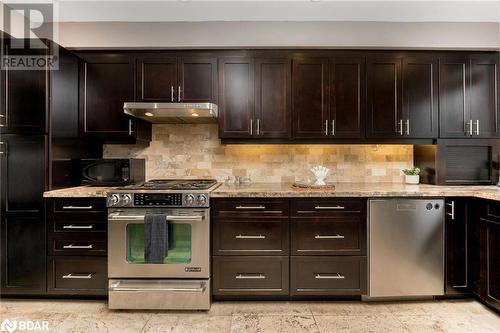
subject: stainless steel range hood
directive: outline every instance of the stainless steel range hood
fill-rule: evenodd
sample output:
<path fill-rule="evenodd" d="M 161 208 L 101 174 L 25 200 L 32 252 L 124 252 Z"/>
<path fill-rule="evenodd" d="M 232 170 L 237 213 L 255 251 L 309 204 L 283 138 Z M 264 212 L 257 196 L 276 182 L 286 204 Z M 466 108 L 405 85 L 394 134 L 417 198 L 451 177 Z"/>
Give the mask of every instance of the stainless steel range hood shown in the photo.
<path fill-rule="evenodd" d="M 216 104 L 210 103 L 130 103 L 126 102 L 124 105 L 124 112 L 129 115 L 153 123 L 168 123 L 172 124 L 193 123 L 213 123 L 217 122 L 218 114 L 218 108 Z"/>

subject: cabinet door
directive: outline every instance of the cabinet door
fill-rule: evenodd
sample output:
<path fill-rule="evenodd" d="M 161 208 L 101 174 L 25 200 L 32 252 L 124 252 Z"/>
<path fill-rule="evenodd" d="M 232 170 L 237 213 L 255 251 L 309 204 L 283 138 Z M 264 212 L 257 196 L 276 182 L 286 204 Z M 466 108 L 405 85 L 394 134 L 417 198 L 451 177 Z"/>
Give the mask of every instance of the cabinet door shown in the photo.
<path fill-rule="evenodd" d="M 329 126 L 328 85 L 328 59 L 322 58 L 299 58 L 293 59 L 292 78 L 292 104 L 294 121 L 293 122 L 293 138 L 325 138 L 330 133 L 328 130 Z"/>
<path fill-rule="evenodd" d="M 45 222 L 42 214 L 2 214 L 1 227 L 1 232 L 2 236 L 1 243 L 1 292 L 4 296 L 6 294 L 25 295 L 36 295 L 43 294 L 46 288 L 45 267 L 46 250 L 45 237 Z"/>
<path fill-rule="evenodd" d="M 254 132 L 254 59 L 245 57 L 224 57 L 219 59 L 219 104 L 220 108 L 219 121 L 219 134 L 221 138 L 248 138 L 253 136 Z"/>
<path fill-rule="evenodd" d="M 2 70 L 1 98 L 3 107 L 0 110 L 0 133 L 11 133 L 44 134 L 47 130 L 48 88 L 48 70 Z M 5 50 L 6 55 L 24 55 L 28 53 L 28 50 L 15 50 L 10 48 L 8 41 Z M 39 51 L 40 55 L 45 55 L 45 50 Z M 29 56 L 32 55 L 35 50 L 29 50 Z"/>
<path fill-rule="evenodd" d="M 367 58 L 367 137 L 372 138 L 389 138 L 400 137 L 403 131 L 401 126 L 402 116 L 402 58 L 392 57 L 371 57 Z"/>
<path fill-rule="evenodd" d="M 156 101 L 173 102 L 178 100 L 178 92 L 180 88 L 177 81 L 177 58 L 169 56 L 161 57 L 139 58 L 137 60 L 137 81 L 138 101 Z"/>
<path fill-rule="evenodd" d="M 438 59 L 432 56 L 411 56 L 404 59 L 403 66 L 403 117 L 404 133 L 405 137 L 418 138 L 437 138 L 438 134 Z"/>
<path fill-rule="evenodd" d="M 2 136 L 0 146 L 0 159 L 2 202 L 2 213 L 41 213 L 43 208 L 42 197 L 46 182 L 45 178 L 46 162 L 46 140 L 45 136 L 24 136 L 11 134 Z"/>
<path fill-rule="evenodd" d="M 440 126 L 440 137 L 445 138 L 468 137 L 469 130 L 468 125 L 470 119 L 469 88 L 468 62 L 466 57 L 454 57 L 450 56 L 440 58 L 439 71 L 439 92 Z"/>
<path fill-rule="evenodd" d="M 365 68 L 365 58 L 335 58 L 330 60 L 330 133 L 334 138 L 360 138 L 364 136 L 364 124 L 365 108 L 364 104 Z"/>
<path fill-rule="evenodd" d="M 87 135 L 109 138 L 118 137 L 131 137 L 133 134 L 132 120 L 124 114 L 123 107 L 124 102 L 134 101 L 134 64 L 132 59 L 128 55 L 103 53 L 105 54 L 88 54 L 83 56 L 85 61 L 81 77 L 82 97 L 81 113 L 83 118 L 83 132 Z"/>
<path fill-rule="evenodd" d="M 208 102 L 217 103 L 217 58 L 212 58 L 191 57 L 187 58 L 181 58 L 179 64 L 179 85 L 177 88 L 178 96 L 178 101 L 187 102 Z"/>
<path fill-rule="evenodd" d="M 471 105 L 470 116 L 473 122 L 473 137 L 494 138 L 500 136 L 499 121 L 499 105 L 500 101 L 498 97 L 499 89 L 498 83 L 499 81 L 499 53 L 486 53 L 488 54 L 472 55 L 470 65 L 470 101 Z"/>
<path fill-rule="evenodd" d="M 487 302 L 498 310 L 500 310 L 500 222 L 487 219 L 481 219 L 480 236 L 480 296 Z"/>
<path fill-rule="evenodd" d="M 289 138 L 291 133 L 291 114 L 290 95 L 291 83 L 290 79 L 291 71 L 291 60 L 286 58 L 273 58 L 269 59 L 263 58 L 257 58 L 255 61 L 256 70 L 255 75 L 255 119 L 256 123 L 255 131 L 256 136 L 267 138 Z"/>
<path fill-rule="evenodd" d="M 445 238 L 446 249 L 445 262 L 446 267 L 445 270 L 446 274 L 445 285 L 445 293 L 449 295 L 466 293 L 470 291 L 470 285 L 468 265 L 469 247 L 468 208 L 466 199 L 456 198 L 446 199 Z"/>

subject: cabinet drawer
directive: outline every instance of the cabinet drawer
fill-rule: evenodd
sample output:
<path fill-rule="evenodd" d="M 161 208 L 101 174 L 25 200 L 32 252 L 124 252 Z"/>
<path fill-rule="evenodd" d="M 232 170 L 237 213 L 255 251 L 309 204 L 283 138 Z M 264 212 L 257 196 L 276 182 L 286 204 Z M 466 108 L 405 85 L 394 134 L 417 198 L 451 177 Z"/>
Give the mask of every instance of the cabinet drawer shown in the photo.
<path fill-rule="evenodd" d="M 500 204 L 495 202 L 484 202 L 486 203 L 482 203 L 481 216 L 482 217 L 493 221 L 500 222 Z"/>
<path fill-rule="evenodd" d="M 254 220 L 224 219 L 216 219 L 213 223 L 213 251 L 214 255 L 285 255 L 289 253 L 289 238 L 288 233 L 289 225 L 288 218 L 258 218 Z"/>
<path fill-rule="evenodd" d="M 289 203 L 288 199 L 273 199 L 251 198 L 239 198 L 237 199 L 219 199 L 213 200 L 213 213 L 215 217 L 239 217 L 243 218 L 247 217 L 266 216 L 274 217 L 277 216 L 287 216 L 289 212 Z"/>
<path fill-rule="evenodd" d="M 289 267 L 289 257 L 267 257 L 263 256 L 245 257 L 213 257 L 213 258 L 213 291 L 214 295 L 288 295 L 289 289 L 288 275 Z"/>
<path fill-rule="evenodd" d="M 366 293 L 367 285 L 367 280 L 366 276 L 367 268 L 367 264 L 366 257 L 291 257 L 291 295 L 360 295 Z"/>
<path fill-rule="evenodd" d="M 49 257 L 48 274 L 48 292 L 51 294 L 69 294 L 92 295 L 105 295 L 107 292 L 107 257 Z"/>
<path fill-rule="evenodd" d="M 62 220 L 54 220 L 50 221 L 51 227 L 51 232 L 56 233 L 69 233 L 69 234 L 78 232 L 81 233 L 101 233 L 106 232 L 107 228 L 107 221 L 97 220 L 92 220 L 90 219 L 86 220 L 82 220 L 64 219 Z"/>
<path fill-rule="evenodd" d="M 95 256 L 106 255 L 107 251 L 107 240 L 104 238 L 98 239 L 94 239 L 97 237 L 71 237 L 74 239 L 68 239 L 68 236 L 63 239 L 54 238 L 49 241 L 49 255 L 86 255 Z"/>
<path fill-rule="evenodd" d="M 59 198 L 57 199 L 50 200 L 51 203 L 49 211 L 56 214 L 60 213 L 69 214 L 77 214 L 100 213 L 106 213 L 107 210 L 106 205 L 106 198 Z"/>
<path fill-rule="evenodd" d="M 312 199 L 296 199 L 292 200 L 292 216 L 302 217 L 319 216 L 329 216 L 352 215 L 356 214 L 358 215 L 362 215 L 366 214 L 366 209 L 367 203 L 366 199 L 320 198 L 316 198 Z"/>
<path fill-rule="evenodd" d="M 292 220 L 291 246 L 293 255 L 366 255 L 366 222 L 364 219 L 353 217 L 355 218 L 325 219 L 321 218 L 305 219 L 301 219 L 297 218 Z"/>

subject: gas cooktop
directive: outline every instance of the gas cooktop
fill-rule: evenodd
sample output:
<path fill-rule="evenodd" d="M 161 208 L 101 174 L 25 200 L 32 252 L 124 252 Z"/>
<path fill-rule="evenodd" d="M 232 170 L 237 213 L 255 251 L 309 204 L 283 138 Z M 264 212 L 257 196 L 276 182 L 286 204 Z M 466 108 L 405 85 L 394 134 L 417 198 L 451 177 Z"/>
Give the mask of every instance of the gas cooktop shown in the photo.
<path fill-rule="evenodd" d="M 137 184 L 131 185 L 119 188 L 121 190 L 178 190 L 182 191 L 201 190 L 207 190 L 217 184 L 216 180 L 207 179 L 197 180 L 188 180 L 166 179 L 159 179 Z"/>

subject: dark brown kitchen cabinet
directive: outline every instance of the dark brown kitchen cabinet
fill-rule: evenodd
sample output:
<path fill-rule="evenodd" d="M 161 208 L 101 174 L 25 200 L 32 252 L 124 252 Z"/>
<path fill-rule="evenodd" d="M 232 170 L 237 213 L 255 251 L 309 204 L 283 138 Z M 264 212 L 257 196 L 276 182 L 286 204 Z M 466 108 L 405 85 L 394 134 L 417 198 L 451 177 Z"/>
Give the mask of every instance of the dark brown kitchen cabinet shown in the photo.
<path fill-rule="evenodd" d="M 137 58 L 137 100 L 145 102 L 209 102 L 216 103 L 217 99 L 217 58 L 191 56 L 179 57 L 175 54 L 155 54 L 144 57 Z"/>
<path fill-rule="evenodd" d="M 329 66 L 330 75 L 329 76 L 330 86 L 329 101 L 330 99 L 329 119 L 330 123 L 329 132 L 332 138 L 360 138 L 364 136 L 365 122 L 365 57 L 353 57 L 351 58 L 334 58 L 330 59 Z"/>
<path fill-rule="evenodd" d="M 471 258 L 471 235 L 472 229 L 469 224 L 469 199 L 465 198 L 447 198 L 445 205 L 445 254 L 445 295 L 462 295 L 470 292 L 473 283 L 470 270 L 471 264 L 470 260 Z"/>
<path fill-rule="evenodd" d="M 367 57 L 366 69 L 367 73 L 367 121 L 366 134 L 368 138 L 394 138 L 401 137 L 404 132 L 402 114 L 402 72 L 403 58 L 389 55 L 385 56 L 378 55 Z"/>
<path fill-rule="evenodd" d="M 125 53 L 113 53 L 91 52 L 78 54 L 85 60 L 81 66 L 80 81 L 80 109 L 81 131 L 85 136 L 110 141 L 126 142 L 147 141 L 151 140 L 151 125 L 124 115 L 123 104 L 135 100 L 135 68 L 133 56 Z"/>
<path fill-rule="evenodd" d="M 49 70 L 19 70 L 21 69 L 9 70 L 1 70 L 0 99 L 0 133 L 23 134 L 45 134 L 48 129 L 47 123 L 48 107 L 48 90 Z M 10 40 L 6 38 L 3 49 L 5 56 L 42 55 L 46 54 L 45 50 L 36 50 L 15 49 L 10 46 Z"/>
<path fill-rule="evenodd" d="M 328 83 L 329 79 L 328 66 L 328 58 L 294 58 L 292 70 L 292 98 L 293 120 L 293 138 L 306 138 L 310 139 L 319 138 L 324 138 L 328 136 L 329 108 Z"/>
<path fill-rule="evenodd" d="M 291 100 L 290 96 L 291 90 L 291 60 L 288 58 L 255 58 L 255 94 L 254 135 L 258 138 L 290 138 L 291 134 Z"/>
<path fill-rule="evenodd" d="M 403 138 L 437 138 L 439 129 L 438 118 L 438 88 L 439 84 L 438 79 L 438 57 L 431 55 L 409 55 L 403 59 L 402 102 L 402 117 L 398 120 L 403 122 Z"/>
<path fill-rule="evenodd" d="M 247 138 L 252 137 L 254 125 L 253 123 L 254 109 L 254 59 L 247 57 L 220 57 L 218 66 L 219 74 L 219 136 L 222 138 Z"/>
<path fill-rule="evenodd" d="M 472 133 L 472 137 L 487 138 L 494 138 L 500 136 L 500 118 L 499 109 L 500 105 L 499 92 L 499 83 L 500 78 L 499 65 L 500 61 L 498 53 L 488 53 L 484 54 L 473 54 L 470 58 L 470 117 L 472 129 L 468 131 Z"/>

